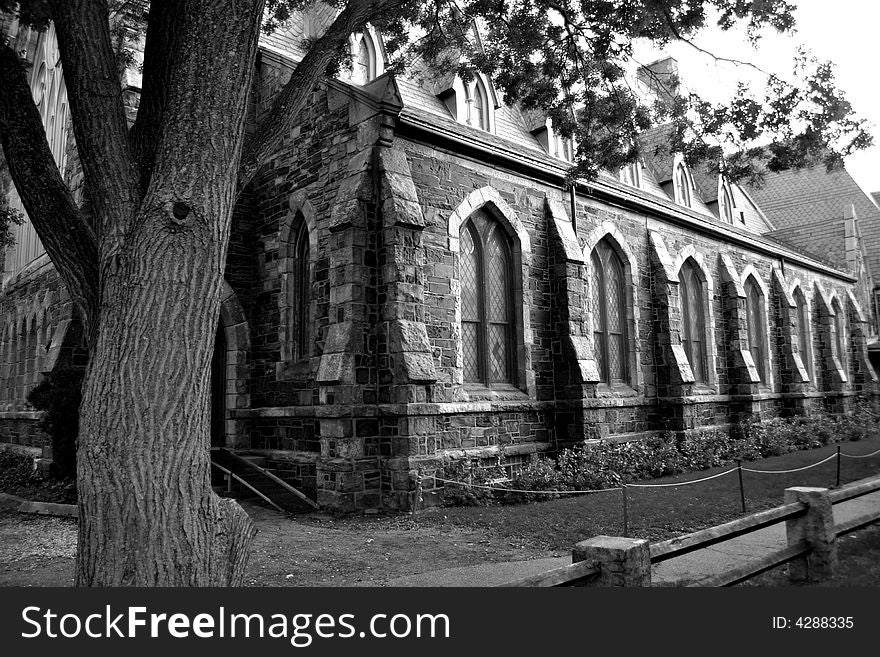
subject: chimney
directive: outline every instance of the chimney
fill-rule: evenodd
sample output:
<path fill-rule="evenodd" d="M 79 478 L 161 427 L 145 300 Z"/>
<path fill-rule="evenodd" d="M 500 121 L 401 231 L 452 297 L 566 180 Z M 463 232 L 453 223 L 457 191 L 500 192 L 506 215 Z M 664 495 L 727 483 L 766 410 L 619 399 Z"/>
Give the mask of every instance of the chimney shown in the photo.
<path fill-rule="evenodd" d="M 677 59 L 671 57 L 667 57 L 638 68 L 637 75 L 638 81 L 652 93 L 659 98 L 667 101 L 678 95 L 679 85 L 679 72 Z"/>

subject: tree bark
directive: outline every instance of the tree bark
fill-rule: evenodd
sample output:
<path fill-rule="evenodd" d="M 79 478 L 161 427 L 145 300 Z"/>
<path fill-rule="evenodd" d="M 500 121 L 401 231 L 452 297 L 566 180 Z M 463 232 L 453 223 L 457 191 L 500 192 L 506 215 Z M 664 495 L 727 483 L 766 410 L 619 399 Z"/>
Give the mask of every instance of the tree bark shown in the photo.
<path fill-rule="evenodd" d="M 246 3 L 236 0 L 189 0 L 179 3 L 178 28 L 187 36 L 188 48 L 176 50 L 167 78 L 167 98 L 146 192 L 132 221 L 124 223 L 113 246 L 103 241 L 100 256 L 101 293 L 97 332 L 84 385 L 78 456 L 80 518 L 77 585 L 240 585 L 255 528 L 237 503 L 219 500 L 210 486 L 209 437 L 209 390 L 210 364 L 244 128 L 247 95 L 253 71 L 262 1 Z"/>

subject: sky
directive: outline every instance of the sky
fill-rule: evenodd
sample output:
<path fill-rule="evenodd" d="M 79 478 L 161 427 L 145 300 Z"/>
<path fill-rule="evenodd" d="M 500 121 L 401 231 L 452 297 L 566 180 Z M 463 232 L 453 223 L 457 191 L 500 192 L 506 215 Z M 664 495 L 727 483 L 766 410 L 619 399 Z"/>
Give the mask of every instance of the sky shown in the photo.
<path fill-rule="evenodd" d="M 846 167 L 865 192 L 880 191 L 880 78 L 877 74 L 878 48 L 880 40 L 880 1 L 868 0 L 791 0 L 796 7 L 796 33 L 782 35 L 772 30 L 766 31 L 756 50 L 747 42 L 744 30 L 725 32 L 717 28 L 703 32 L 692 41 L 719 56 L 749 61 L 767 71 L 789 78 L 797 46 L 805 45 L 821 60 L 831 60 L 837 65 L 836 74 L 837 84 L 844 92 L 859 117 L 867 119 L 877 145 L 846 158 Z M 675 57 L 679 63 L 680 79 L 685 87 L 711 100 L 723 100 L 725 91 L 729 96 L 738 80 L 751 78 L 756 75 L 751 69 L 715 60 L 686 44 L 676 43 L 659 52 L 643 48 L 637 51 L 637 59 L 645 64 L 665 56 Z"/>

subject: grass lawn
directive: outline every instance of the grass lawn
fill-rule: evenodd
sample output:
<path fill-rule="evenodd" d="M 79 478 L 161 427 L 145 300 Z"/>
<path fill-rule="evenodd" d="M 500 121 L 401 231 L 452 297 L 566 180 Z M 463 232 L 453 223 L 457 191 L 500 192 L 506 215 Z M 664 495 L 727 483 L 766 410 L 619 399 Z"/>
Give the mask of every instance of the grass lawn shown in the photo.
<path fill-rule="evenodd" d="M 433 509 L 417 517 L 419 522 L 447 526 L 485 528 L 502 537 L 536 548 L 567 551 L 577 542 L 601 534 L 616 536 L 623 535 L 622 493 L 618 490 L 563 498 L 528 504 Z M 628 513 L 629 535 L 654 541 L 722 523 L 742 515 L 738 475 L 734 473 L 692 485 L 646 489 L 630 488 L 628 492 Z M 789 474 L 771 474 L 743 473 L 747 514 L 781 504 L 784 490 L 792 486 L 816 486 L 833 488 L 836 481 L 836 458 L 814 468 Z M 744 463 L 744 467 L 759 470 L 787 470 L 810 465 L 836 452 L 837 444 Z M 841 484 L 880 474 L 880 454 L 869 458 L 841 460 Z M 880 449 L 880 435 L 869 440 L 840 443 L 842 454 L 863 455 Z M 722 467 L 641 483 L 666 483 L 699 479 L 727 470 L 734 466 Z"/>
<path fill-rule="evenodd" d="M 834 577 L 824 582 L 812 583 L 792 584 L 788 577 L 787 565 L 780 567 L 744 582 L 742 586 L 774 586 L 778 587 L 797 586 L 813 587 L 817 586 L 828 587 L 880 587 L 880 526 L 876 524 L 839 538 L 838 543 L 838 554 L 839 562 Z"/>

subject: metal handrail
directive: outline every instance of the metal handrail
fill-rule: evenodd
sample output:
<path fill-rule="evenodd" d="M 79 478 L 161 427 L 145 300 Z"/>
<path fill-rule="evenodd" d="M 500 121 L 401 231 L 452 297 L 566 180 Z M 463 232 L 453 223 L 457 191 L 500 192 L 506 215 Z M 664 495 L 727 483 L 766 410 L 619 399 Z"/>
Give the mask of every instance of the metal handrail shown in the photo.
<path fill-rule="evenodd" d="M 243 485 L 262 499 L 283 513 L 287 513 L 287 511 L 274 502 L 261 492 L 255 488 L 246 481 L 226 468 L 211 460 L 211 465 L 215 467 L 228 476 L 234 479 Z"/>

